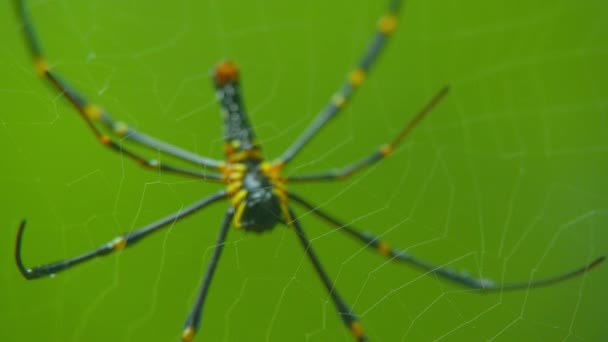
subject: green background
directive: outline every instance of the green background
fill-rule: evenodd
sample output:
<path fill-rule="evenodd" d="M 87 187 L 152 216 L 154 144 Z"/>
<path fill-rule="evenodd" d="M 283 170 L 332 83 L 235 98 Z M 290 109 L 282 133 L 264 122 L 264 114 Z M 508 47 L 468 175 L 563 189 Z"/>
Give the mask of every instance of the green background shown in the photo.
<path fill-rule="evenodd" d="M 405 5 L 397 34 L 353 104 L 286 169 L 287 174 L 328 169 L 355 160 L 387 140 L 444 84 L 451 84 L 452 92 L 391 158 L 350 180 L 333 184 L 292 185 L 291 189 L 340 217 L 426 259 L 497 280 L 528 280 L 575 268 L 608 251 L 608 5 L 607 1 L 463 1 L 415 0 Z M 72 108 L 33 74 L 10 0 L 0 3 L 0 143 L 2 154 L 0 173 L 0 341 L 177 341 L 211 252 L 226 205 L 216 205 L 127 251 L 47 279 L 27 282 L 18 274 L 12 255 L 17 224 L 25 216 L 29 221 L 23 255 L 29 266 L 75 255 L 172 212 L 216 190 L 218 186 L 146 170 L 98 144 Z M 221 123 L 207 71 L 226 56 L 240 63 L 250 117 L 269 157 L 281 154 L 321 108 L 362 52 L 386 1 L 315 0 L 307 1 L 179 1 L 32 1 L 32 15 L 53 67 L 115 116 L 152 135 L 206 155 L 222 158 Z M 534 340 L 601 341 L 607 337 L 608 264 L 567 283 L 537 290 L 481 295 L 400 265 L 390 264 L 341 234 L 332 232 L 320 221 L 300 209 L 301 219 L 336 286 L 359 315 L 371 341 L 419 341 Z M 292 231 L 278 226 L 271 234 L 256 235 L 232 230 L 211 291 L 198 341 L 351 341 Z"/>

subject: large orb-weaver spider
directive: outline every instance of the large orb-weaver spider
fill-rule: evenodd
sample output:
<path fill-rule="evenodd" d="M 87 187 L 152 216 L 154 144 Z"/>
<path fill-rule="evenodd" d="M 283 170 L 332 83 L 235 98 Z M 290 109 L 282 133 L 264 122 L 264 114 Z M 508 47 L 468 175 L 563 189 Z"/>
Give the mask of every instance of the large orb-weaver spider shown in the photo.
<path fill-rule="evenodd" d="M 328 292 L 344 324 L 358 341 L 367 341 L 367 337 L 356 315 L 341 297 L 313 250 L 308 238 L 290 206 L 290 202 L 294 202 L 318 216 L 329 224 L 393 261 L 399 261 L 465 286 L 482 291 L 499 291 L 531 288 L 554 284 L 587 272 L 605 260 L 603 256 L 580 268 L 541 280 L 496 284 L 486 279 L 479 279 L 434 265 L 414 257 L 406 252 L 393 248 L 373 235 L 361 232 L 335 218 L 286 188 L 286 183 L 337 180 L 346 178 L 387 157 L 446 94 L 449 88 L 444 87 L 405 125 L 394 139 L 363 158 L 338 170 L 305 175 L 283 176 L 280 172 L 316 134 L 349 102 L 355 91 L 362 83 L 397 24 L 397 17 L 401 4 L 401 0 L 389 0 L 388 9 L 379 21 L 378 30 L 369 44 L 358 65 L 354 68 L 333 98 L 299 137 L 280 157 L 271 162 L 266 161 L 246 114 L 240 92 L 239 71 L 235 64 L 228 61 L 220 62 L 211 73 L 224 118 L 225 162 L 201 156 L 144 134 L 113 118 L 99 106 L 88 101 L 73 89 L 49 66 L 38 41 L 24 0 L 14 0 L 22 22 L 26 41 L 32 56 L 36 73 L 47 80 L 75 107 L 99 141 L 105 146 L 139 163 L 145 167 L 225 184 L 227 188 L 206 197 L 177 212 L 136 230 L 121 236 L 93 250 L 71 258 L 31 268 L 26 267 L 20 257 L 25 221 L 19 226 L 16 242 L 15 257 L 18 268 L 25 278 L 34 279 L 52 275 L 94 258 L 127 248 L 174 222 L 221 200 L 231 200 L 224 218 L 214 250 L 194 304 L 186 320 L 181 337 L 181 341 L 192 341 L 200 325 L 206 297 L 225 242 L 229 227 L 233 225 L 246 231 L 261 232 L 270 230 L 280 223 L 294 229 L 314 268 Z M 212 171 L 205 172 L 169 165 L 143 156 L 126 148 L 101 131 L 107 130 L 117 137 Z"/>

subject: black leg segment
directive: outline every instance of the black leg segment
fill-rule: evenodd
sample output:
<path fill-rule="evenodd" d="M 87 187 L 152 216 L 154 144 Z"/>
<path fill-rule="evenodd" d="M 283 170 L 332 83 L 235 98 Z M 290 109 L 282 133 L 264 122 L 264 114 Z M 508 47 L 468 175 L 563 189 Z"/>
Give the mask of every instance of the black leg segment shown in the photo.
<path fill-rule="evenodd" d="M 334 286 L 333 281 L 329 278 L 320 261 L 314 252 L 310 243 L 310 242 L 293 212 L 290 209 L 290 214 L 293 219 L 292 224 L 300 241 L 316 271 L 332 299 L 337 310 L 344 324 L 351 332 L 358 342 L 363 342 L 368 341 L 366 337 L 361 324 L 357 316 L 341 297 Z"/>
<path fill-rule="evenodd" d="M 234 215 L 234 208 L 230 207 L 225 216 L 216 243 L 213 253 L 202 281 L 200 289 L 192 309 L 187 318 L 184 327 L 181 338 L 181 342 L 191 342 L 193 339 L 200 326 L 203 311 L 207 294 L 215 271 L 219 261 L 230 225 Z"/>
<path fill-rule="evenodd" d="M 15 260 L 19 270 L 24 277 L 28 279 L 33 279 L 53 275 L 77 265 L 98 257 L 104 256 L 114 252 L 122 250 L 133 245 L 140 240 L 161 229 L 196 212 L 210 204 L 226 198 L 227 195 L 225 191 L 220 191 L 197 202 L 177 212 L 167 216 L 142 228 L 118 237 L 104 244 L 93 250 L 71 258 L 52 263 L 29 268 L 24 265 L 21 256 L 22 241 L 26 223 L 25 219 L 22 221 L 18 230 L 15 248 Z"/>

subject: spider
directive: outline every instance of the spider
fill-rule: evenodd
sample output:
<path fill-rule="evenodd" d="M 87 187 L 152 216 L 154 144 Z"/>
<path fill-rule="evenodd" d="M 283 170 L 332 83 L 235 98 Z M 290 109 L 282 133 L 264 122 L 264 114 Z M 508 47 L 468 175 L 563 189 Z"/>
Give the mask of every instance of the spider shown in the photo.
<path fill-rule="evenodd" d="M 434 265 L 393 247 L 370 233 L 363 232 L 325 212 L 312 203 L 287 189 L 286 183 L 342 180 L 382 160 L 393 152 L 415 127 L 448 92 L 448 86 L 444 87 L 415 115 L 403 127 L 391 141 L 351 164 L 329 171 L 305 175 L 283 176 L 281 171 L 323 127 L 345 107 L 364 80 L 397 25 L 397 17 L 401 4 L 401 0 L 389 0 L 385 14 L 380 18 L 377 31 L 369 43 L 358 64 L 349 74 L 330 102 L 320 111 L 312 123 L 285 152 L 273 161 L 267 161 L 248 119 L 241 94 L 239 70 L 232 61 L 221 61 L 211 72 L 223 119 L 225 160 L 216 160 L 199 155 L 140 132 L 122 122 L 114 120 L 109 113 L 96 104 L 90 102 L 50 67 L 43 53 L 31 20 L 25 0 L 14 0 L 23 28 L 26 42 L 32 58 L 35 72 L 59 91 L 75 108 L 102 145 L 151 169 L 193 177 L 200 180 L 225 184 L 225 189 L 203 198 L 181 210 L 103 244 L 97 248 L 74 257 L 30 268 L 25 266 L 21 257 L 22 242 L 26 220 L 22 220 L 17 232 L 15 252 L 16 266 L 26 279 L 35 279 L 52 275 L 98 257 L 105 256 L 132 246 L 156 232 L 215 203 L 226 200 L 230 202 L 223 219 L 214 249 L 192 308 L 187 317 L 181 335 L 181 342 L 192 341 L 200 326 L 206 298 L 230 227 L 257 233 L 271 230 L 279 223 L 293 229 L 332 301 L 343 323 L 357 341 L 368 341 L 367 337 L 357 316 L 340 295 L 313 249 L 307 236 L 292 208 L 291 202 L 313 213 L 335 229 L 347 235 L 392 261 L 404 263 L 428 273 L 432 273 L 463 286 L 482 291 L 505 291 L 551 285 L 585 273 L 605 260 L 603 256 L 580 268 L 544 279 L 499 284 Z M 117 143 L 117 138 L 157 151 L 191 164 L 192 168 L 179 167 L 146 157 Z M 109 131 L 115 138 L 108 136 L 102 131 Z"/>

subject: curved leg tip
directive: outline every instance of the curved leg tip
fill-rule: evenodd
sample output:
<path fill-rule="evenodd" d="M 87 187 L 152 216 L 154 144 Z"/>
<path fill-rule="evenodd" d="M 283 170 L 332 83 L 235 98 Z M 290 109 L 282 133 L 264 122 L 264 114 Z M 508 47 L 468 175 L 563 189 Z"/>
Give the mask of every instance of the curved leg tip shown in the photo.
<path fill-rule="evenodd" d="M 22 244 L 23 234 L 26 224 L 26 220 L 24 218 L 20 224 L 18 229 L 17 234 L 15 249 L 15 261 L 20 272 L 27 280 L 32 279 L 32 271 L 24 266 L 21 256 L 21 248 Z"/>

